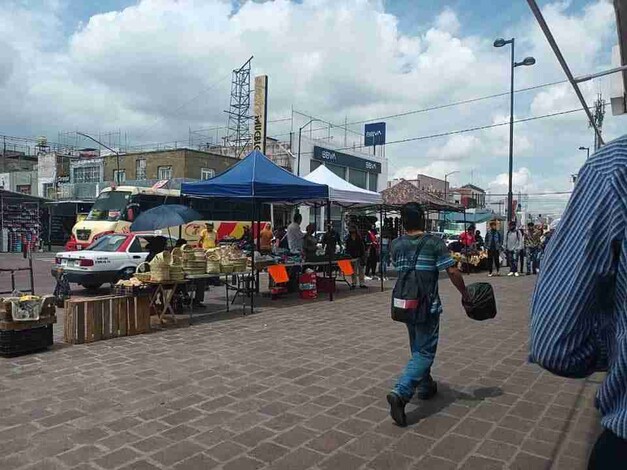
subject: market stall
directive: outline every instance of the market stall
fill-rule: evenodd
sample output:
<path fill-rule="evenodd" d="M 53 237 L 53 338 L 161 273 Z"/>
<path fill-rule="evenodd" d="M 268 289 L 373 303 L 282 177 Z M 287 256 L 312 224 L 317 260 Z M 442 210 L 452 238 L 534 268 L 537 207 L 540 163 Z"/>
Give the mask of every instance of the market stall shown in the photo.
<path fill-rule="evenodd" d="M 275 164 L 256 149 L 238 163 L 221 174 L 211 179 L 197 182 L 182 184 L 181 193 L 188 197 L 222 199 L 226 201 L 243 201 L 252 202 L 251 227 L 257 227 L 260 221 L 262 204 L 297 203 L 311 201 L 327 201 L 329 194 L 327 186 L 311 182 L 296 176 Z M 258 287 L 258 273 L 255 273 L 253 282 L 255 285 L 251 287 L 249 283 L 245 283 L 244 295 L 250 297 L 251 312 L 254 308 L 254 293 Z M 250 254 L 250 269 L 254 272 L 258 270 L 254 248 Z M 259 231 L 250 235 L 257 238 L 257 246 L 259 246 Z"/>

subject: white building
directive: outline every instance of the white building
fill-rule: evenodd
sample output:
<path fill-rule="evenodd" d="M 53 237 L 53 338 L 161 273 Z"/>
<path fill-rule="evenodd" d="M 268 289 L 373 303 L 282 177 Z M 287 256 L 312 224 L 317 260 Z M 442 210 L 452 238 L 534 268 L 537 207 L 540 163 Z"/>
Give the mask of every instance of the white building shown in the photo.
<path fill-rule="evenodd" d="M 371 147 L 366 149 L 371 153 L 346 148 L 332 143 L 330 139 L 319 139 L 303 133 L 300 140 L 300 153 L 299 149 L 298 134 L 294 133 L 292 137 L 291 148 L 296 160 L 294 167 L 294 173 L 303 177 L 310 173 L 321 165 L 325 166 L 343 179 L 358 187 L 372 191 L 379 192 L 386 188 L 388 179 L 388 165 L 387 160 L 382 154 L 379 146 L 375 154 Z M 323 209 L 318 212 L 318 216 L 314 217 L 314 209 L 304 206 L 299 209 L 303 217 L 303 227 L 317 219 L 317 230 L 323 230 L 324 223 L 326 216 Z M 341 220 L 341 208 L 332 208 L 331 219 L 337 221 Z"/>

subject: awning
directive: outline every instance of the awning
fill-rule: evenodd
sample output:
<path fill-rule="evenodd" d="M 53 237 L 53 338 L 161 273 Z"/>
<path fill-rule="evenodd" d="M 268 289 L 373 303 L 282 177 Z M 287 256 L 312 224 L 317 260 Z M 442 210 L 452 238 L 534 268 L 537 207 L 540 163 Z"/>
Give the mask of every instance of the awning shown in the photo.
<path fill-rule="evenodd" d="M 415 202 L 421 205 L 425 211 L 440 211 L 463 212 L 464 208 L 463 206 L 448 202 L 441 198 L 425 191 L 420 190 L 410 182 L 403 179 L 397 184 L 381 192 L 385 206 L 399 207 L 410 202 Z"/>
<path fill-rule="evenodd" d="M 379 193 L 360 188 L 346 181 L 334 173 L 325 166 L 322 165 L 303 178 L 311 182 L 328 186 L 329 196 L 330 201 L 339 205 L 346 206 L 370 206 L 382 204 L 383 198 Z"/>
<path fill-rule="evenodd" d="M 198 197 L 233 198 L 254 200 L 260 202 L 292 202 L 322 200 L 328 200 L 328 187 L 308 181 L 289 172 L 275 164 L 259 151 L 255 150 L 235 165 L 219 175 L 208 180 L 181 184 L 181 193 L 188 196 Z"/>

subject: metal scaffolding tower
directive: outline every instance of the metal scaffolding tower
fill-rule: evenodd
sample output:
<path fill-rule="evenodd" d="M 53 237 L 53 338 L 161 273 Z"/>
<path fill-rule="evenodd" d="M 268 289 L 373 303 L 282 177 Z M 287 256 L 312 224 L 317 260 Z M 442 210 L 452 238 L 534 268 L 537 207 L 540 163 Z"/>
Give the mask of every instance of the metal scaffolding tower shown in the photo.
<path fill-rule="evenodd" d="M 247 144 L 251 141 L 250 126 L 249 120 L 252 118 L 249 114 L 250 108 L 250 78 L 252 55 L 246 63 L 238 69 L 233 70 L 230 103 L 230 110 L 226 111 L 229 116 L 227 125 L 228 131 L 226 139 L 226 144 L 233 149 L 234 155 L 240 159 Z"/>

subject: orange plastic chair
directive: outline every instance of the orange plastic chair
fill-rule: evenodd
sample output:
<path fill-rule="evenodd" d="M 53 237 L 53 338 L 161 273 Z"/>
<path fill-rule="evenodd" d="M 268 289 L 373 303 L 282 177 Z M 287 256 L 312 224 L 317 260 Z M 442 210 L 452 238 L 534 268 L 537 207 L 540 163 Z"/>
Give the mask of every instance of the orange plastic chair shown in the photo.
<path fill-rule="evenodd" d="M 285 283 L 289 281 L 289 277 L 285 265 L 272 265 L 267 268 L 270 275 L 276 284 Z"/>
<path fill-rule="evenodd" d="M 351 276 L 354 274 L 354 270 L 352 264 L 350 260 L 338 260 L 338 265 L 340 269 L 344 276 Z"/>

